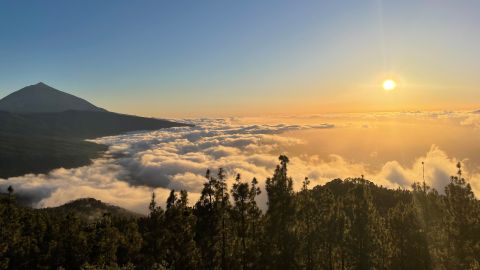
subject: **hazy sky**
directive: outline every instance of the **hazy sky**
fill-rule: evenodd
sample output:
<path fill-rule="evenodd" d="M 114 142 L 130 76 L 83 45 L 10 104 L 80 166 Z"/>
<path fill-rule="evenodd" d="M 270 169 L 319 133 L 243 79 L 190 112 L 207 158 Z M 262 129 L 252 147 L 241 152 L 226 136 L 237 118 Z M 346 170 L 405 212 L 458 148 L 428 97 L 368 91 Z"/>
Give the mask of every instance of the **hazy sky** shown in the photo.
<path fill-rule="evenodd" d="M 24 86 L 42 81 L 54 87 L 80 96 L 110 110 L 152 116 L 209 116 L 275 114 L 292 114 L 359 111 L 474 108 L 478 104 L 480 77 L 480 1 L 445 0 L 359 1 L 286 1 L 276 0 L 206 1 L 62 1 L 1 1 L 0 6 L 0 97 Z M 400 87 L 388 93 L 380 88 L 381 83 L 386 77 L 395 79 Z"/>

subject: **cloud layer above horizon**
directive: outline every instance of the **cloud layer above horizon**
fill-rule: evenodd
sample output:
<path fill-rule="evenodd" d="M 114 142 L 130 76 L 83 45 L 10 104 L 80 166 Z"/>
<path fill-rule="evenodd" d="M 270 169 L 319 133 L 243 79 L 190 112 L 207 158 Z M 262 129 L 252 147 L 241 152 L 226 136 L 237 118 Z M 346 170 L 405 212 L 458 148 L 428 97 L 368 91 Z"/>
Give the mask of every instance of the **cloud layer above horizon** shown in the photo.
<path fill-rule="evenodd" d="M 234 175 L 241 173 L 243 181 L 249 181 L 255 176 L 263 187 L 266 178 L 272 175 L 280 154 L 286 154 L 290 157 L 289 173 L 295 181 L 295 188 L 299 189 L 303 177 L 309 177 L 313 185 L 321 184 L 336 178 L 358 177 L 363 175 L 377 184 L 392 188 L 409 188 L 413 182 L 421 180 L 422 161 L 429 165 L 425 167 L 425 174 L 428 184 L 441 191 L 455 170 L 455 164 L 460 160 L 450 156 L 438 146 L 432 145 L 427 152 L 414 158 L 406 165 L 396 160 L 389 160 L 375 168 L 364 162 L 354 162 L 346 157 L 333 153 L 323 156 L 312 154 L 295 154 L 290 151 L 296 147 L 304 146 L 308 142 L 300 137 L 292 135 L 295 131 L 312 130 L 319 132 L 335 129 L 341 129 L 350 124 L 340 123 L 339 118 L 331 118 L 331 124 L 245 124 L 233 119 L 202 119 L 192 120 L 196 127 L 173 128 L 148 132 L 133 133 L 96 139 L 95 142 L 109 145 L 109 149 L 105 156 L 94 161 L 91 165 L 73 169 L 57 169 L 45 175 L 28 175 L 10 178 L 6 180 L 0 179 L 0 189 L 4 190 L 8 185 L 13 185 L 18 194 L 28 197 L 34 207 L 48 207 L 57 206 L 72 200 L 85 197 L 92 197 L 139 212 L 146 212 L 151 192 L 156 191 L 159 202 L 163 202 L 171 189 L 184 189 L 189 191 L 191 204 L 195 202 L 205 181 L 204 176 L 207 169 L 224 168 L 229 176 L 229 182 L 233 181 Z M 472 113 L 464 114 L 443 113 L 435 116 L 420 113 L 414 115 L 415 119 L 447 118 L 455 121 L 458 126 L 464 125 L 474 129 L 478 128 L 477 115 Z M 480 192 L 478 164 L 465 170 L 475 192 Z M 372 118 L 363 115 L 360 122 L 355 124 L 360 131 L 372 125 Z M 265 205 L 265 193 L 259 199 L 261 204 Z M 335 143 L 333 139 L 323 144 Z M 391 115 L 396 120 L 400 115 Z"/>

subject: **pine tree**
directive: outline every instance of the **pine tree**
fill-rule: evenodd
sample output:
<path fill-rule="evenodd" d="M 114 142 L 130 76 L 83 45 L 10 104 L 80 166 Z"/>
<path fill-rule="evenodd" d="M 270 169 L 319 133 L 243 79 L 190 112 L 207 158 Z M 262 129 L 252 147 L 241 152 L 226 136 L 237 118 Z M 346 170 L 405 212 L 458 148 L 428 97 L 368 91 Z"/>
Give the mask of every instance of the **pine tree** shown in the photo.
<path fill-rule="evenodd" d="M 167 200 L 167 208 L 165 214 L 165 245 L 166 249 L 165 262 L 165 267 L 168 269 L 196 269 L 199 265 L 199 255 L 194 238 L 195 217 L 190 207 L 188 207 L 188 198 L 187 193 L 184 189 L 180 193 L 180 198 L 177 198 L 175 191 L 172 190 L 168 199 Z"/>
<path fill-rule="evenodd" d="M 117 260 L 118 260 L 119 265 L 125 266 L 126 265 L 134 265 L 140 263 L 140 255 L 142 246 L 144 241 L 140 233 L 138 224 L 136 220 L 130 219 L 121 219 L 115 222 L 116 227 L 118 227 L 120 235 L 120 239 L 119 243 Z"/>
<path fill-rule="evenodd" d="M 354 179 L 356 186 L 348 192 L 345 202 L 345 206 L 346 216 L 349 220 L 350 224 L 350 229 L 348 235 L 347 249 L 349 254 L 348 260 L 353 268 L 360 269 L 388 268 L 388 265 L 383 265 L 382 261 L 386 259 L 384 255 L 382 256 L 384 250 L 380 248 L 387 243 L 382 243 L 385 238 L 384 222 L 373 205 L 372 199 L 368 184 L 362 179 Z"/>
<path fill-rule="evenodd" d="M 87 235 L 83 231 L 82 224 L 78 217 L 72 214 L 68 214 L 63 217 L 57 234 L 59 234 L 59 240 L 58 245 L 52 253 L 55 253 L 58 260 L 55 264 L 66 268 L 67 269 L 79 269 L 88 258 L 88 242 Z M 93 244 L 97 239 L 92 239 Z"/>
<path fill-rule="evenodd" d="M 300 244 L 297 249 L 299 263 L 302 269 L 326 269 L 333 268 L 333 252 L 335 241 L 329 237 L 333 235 L 329 229 L 334 229 L 332 225 L 335 205 L 333 196 L 329 190 L 321 188 L 307 189 L 310 182 L 308 178 L 304 178 L 301 191 L 297 194 L 296 234 Z"/>
<path fill-rule="evenodd" d="M 268 178 L 266 182 L 266 189 L 268 197 L 268 209 L 266 214 L 265 235 L 265 240 L 263 244 L 263 263 L 270 269 L 294 269 L 297 267 L 295 258 L 296 240 L 293 228 L 295 217 L 295 210 L 293 186 L 293 180 L 287 176 L 287 165 L 289 161 L 285 155 L 279 156 L 280 164 L 276 169 L 272 178 Z"/>
<path fill-rule="evenodd" d="M 449 244 L 449 254 L 452 256 L 451 267 L 458 267 L 461 269 L 466 269 L 480 262 L 480 255 L 478 255 L 480 251 L 480 236 L 478 228 L 478 222 L 479 206 L 476 201 L 470 185 L 462 176 L 461 164 L 460 161 L 457 165 L 458 172 L 456 176 L 451 177 L 451 182 L 445 188 L 446 225 L 447 225 Z"/>
<path fill-rule="evenodd" d="M 220 215 L 220 220 L 221 242 L 221 269 L 223 270 L 228 269 L 229 262 L 227 262 L 229 255 L 227 249 L 230 247 L 227 247 L 228 243 L 227 234 L 228 234 L 227 223 L 230 205 L 229 196 L 226 183 L 226 176 L 224 170 L 220 168 L 217 175 L 218 179 L 215 183 L 216 183 L 216 203 L 219 215 Z"/>
<path fill-rule="evenodd" d="M 262 213 L 258 207 L 255 198 L 260 194 L 260 190 L 257 186 L 258 182 L 254 177 L 250 184 L 245 182 L 241 182 L 240 174 L 237 174 L 236 180 L 232 187 L 231 192 L 234 203 L 232 210 L 232 223 L 234 227 L 235 235 L 234 239 L 236 240 L 233 249 L 235 252 L 234 258 L 239 258 L 238 268 L 243 269 L 253 269 L 258 264 L 259 250 L 259 241 L 258 236 L 260 235 L 259 226 Z"/>
<path fill-rule="evenodd" d="M 117 267 L 117 250 L 120 243 L 120 235 L 118 230 L 112 223 L 112 218 L 110 213 L 105 213 L 102 218 L 95 225 L 95 232 L 92 236 L 91 243 L 92 247 L 92 251 L 90 255 L 92 264 L 93 262 L 97 267 L 102 268 Z"/>
<path fill-rule="evenodd" d="M 165 252 L 165 248 L 164 241 L 165 243 L 164 220 L 164 213 L 163 209 L 159 206 L 157 206 L 156 200 L 156 196 L 153 191 L 152 194 L 151 201 L 149 205 L 149 215 L 142 223 L 142 229 L 143 239 L 145 240 L 145 244 L 142 249 L 142 254 L 144 254 L 144 264 L 150 268 L 156 267 L 160 266 L 164 264 Z"/>
<path fill-rule="evenodd" d="M 234 201 L 232 212 L 232 217 L 236 235 L 240 243 L 239 247 L 235 247 L 234 250 L 237 250 L 239 253 L 237 257 L 240 258 L 241 269 L 247 269 L 247 261 L 246 257 L 247 247 L 247 239 L 248 213 L 248 206 L 249 192 L 250 192 L 248 183 L 242 183 L 241 180 L 240 174 L 238 174 L 232 187 L 231 193 Z"/>
<path fill-rule="evenodd" d="M 448 251 L 448 242 L 446 229 L 444 225 L 444 219 L 445 213 L 444 200 L 436 190 L 431 188 L 424 182 L 423 184 L 415 183 L 412 186 L 412 199 L 413 205 L 419 224 L 426 238 L 427 245 L 426 250 L 421 253 L 426 254 L 427 258 L 424 258 L 424 265 L 421 269 L 438 269 L 445 268 L 449 259 L 447 255 Z"/>
<path fill-rule="evenodd" d="M 422 227 L 412 202 L 407 203 L 403 202 L 399 202 L 394 208 L 390 209 L 388 216 L 388 227 L 391 234 L 391 239 L 393 246 L 393 255 L 391 269 L 430 269 L 427 239 L 426 234 Z"/>
<path fill-rule="evenodd" d="M 216 177 L 211 176 L 209 170 L 207 170 L 206 177 L 207 181 L 204 185 L 199 201 L 196 203 L 194 211 L 197 218 L 196 235 L 198 236 L 196 240 L 200 247 L 202 254 L 203 268 L 208 269 L 227 269 L 231 262 L 227 261 L 231 258 L 231 250 L 229 246 L 228 229 L 227 224 L 229 220 L 230 205 L 229 196 L 226 183 L 226 178 L 224 170 L 220 168 Z"/>

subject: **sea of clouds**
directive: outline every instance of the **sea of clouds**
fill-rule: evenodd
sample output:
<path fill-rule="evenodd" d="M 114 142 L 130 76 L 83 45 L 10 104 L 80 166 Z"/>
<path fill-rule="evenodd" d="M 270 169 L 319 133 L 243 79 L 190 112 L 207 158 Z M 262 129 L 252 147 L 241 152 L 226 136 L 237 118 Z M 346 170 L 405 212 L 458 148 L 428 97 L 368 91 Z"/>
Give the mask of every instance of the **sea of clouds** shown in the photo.
<path fill-rule="evenodd" d="M 204 119 L 190 120 L 194 127 L 173 128 L 147 132 L 140 132 L 100 138 L 93 141 L 110 146 L 108 152 L 101 158 L 94 160 L 91 165 L 73 169 L 56 169 L 47 174 L 32 174 L 0 180 L 0 190 L 4 191 L 8 185 L 12 185 L 18 194 L 28 198 L 34 207 L 48 207 L 57 206 L 78 198 L 91 197 L 135 211 L 145 214 L 152 190 L 156 192 L 159 202 L 163 202 L 171 189 L 184 189 L 188 191 L 192 205 L 198 197 L 204 182 L 206 169 L 212 169 L 214 174 L 218 168 L 224 168 L 229 176 L 229 184 L 233 181 L 235 174 L 240 173 L 244 181 L 249 181 L 255 176 L 263 187 L 266 178 L 271 176 L 278 161 L 279 154 L 289 154 L 288 149 L 307 143 L 300 138 L 288 135 L 290 131 L 343 128 L 335 123 L 335 117 L 331 117 L 332 123 L 308 124 L 248 124 L 240 123 L 234 119 Z M 314 186 L 336 178 L 358 177 L 362 175 L 380 185 L 393 188 L 409 188 L 413 182 L 421 180 L 422 162 L 428 163 L 424 173 L 428 184 L 440 191 L 450 180 L 450 175 L 455 174 L 455 165 L 459 160 L 449 155 L 433 144 L 424 155 L 417 157 L 407 166 L 394 160 L 385 162 L 380 168 L 374 170 L 367 164 L 351 161 L 334 153 L 327 156 L 309 155 L 290 155 L 289 174 L 293 177 L 296 190 L 300 187 L 303 178 L 308 176 Z M 356 116 L 366 119 L 391 117 L 439 118 L 450 118 L 463 125 L 476 129 L 480 127 L 477 113 L 457 113 L 451 112 L 429 113 L 411 113 L 366 115 Z M 480 195 L 480 175 L 477 170 L 465 171 L 475 192 Z M 259 198 L 259 204 L 265 205 L 265 192 Z M 363 124 L 358 128 L 367 128 L 368 124 Z"/>

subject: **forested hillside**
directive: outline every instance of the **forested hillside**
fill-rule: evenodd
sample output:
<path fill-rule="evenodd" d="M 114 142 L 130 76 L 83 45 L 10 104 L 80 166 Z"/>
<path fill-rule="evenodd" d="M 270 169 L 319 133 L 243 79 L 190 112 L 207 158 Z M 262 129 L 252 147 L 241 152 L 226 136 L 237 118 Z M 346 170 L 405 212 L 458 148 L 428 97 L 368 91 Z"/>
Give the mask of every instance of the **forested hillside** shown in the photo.
<path fill-rule="evenodd" d="M 326 185 L 311 187 L 308 179 L 303 179 L 303 188 L 297 192 L 292 189 L 293 181 L 287 174 L 288 157 L 281 155 L 279 164 L 272 177 L 266 180 L 268 203 L 267 210 L 262 212 L 255 201 L 260 192 L 256 178 L 247 182 L 238 175 L 233 186 L 227 186 L 225 172 L 220 168 L 216 174 L 207 171 L 205 184 L 199 200 L 189 207 L 187 191 L 172 191 L 164 208 L 159 207 L 152 193 L 149 216 L 143 217 L 120 217 L 108 214 L 92 222 L 70 212 L 37 210 L 20 207 L 15 201 L 15 191 L 11 188 L 0 204 L 0 269 L 480 269 L 480 204 L 475 198 L 470 186 L 463 177 L 460 164 L 456 175 L 441 193 L 421 183 L 414 184 L 411 191 L 380 187 L 362 178 L 329 181 Z"/>

